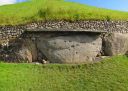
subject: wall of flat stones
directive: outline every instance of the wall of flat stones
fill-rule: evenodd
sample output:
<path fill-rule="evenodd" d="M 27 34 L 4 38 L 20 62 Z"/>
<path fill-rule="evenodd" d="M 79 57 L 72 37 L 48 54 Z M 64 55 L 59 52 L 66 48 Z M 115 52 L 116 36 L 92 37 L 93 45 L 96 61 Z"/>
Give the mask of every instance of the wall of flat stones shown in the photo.
<path fill-rule="evenodd" d="M 15 38 L 19 36 L 25 31 L 84 31 L 101 32 L 110 32 L 127 33 L 128 31 L 128 21 L 91 21 L 93 20 L 89 21 L 85 20 L 87 21 L 46 21 L 44 22 L 42 21 L 30 23 L 24 25 L 20 25 L 12 26 L 11 25 L 5 26 L 0 26 L 0 40 L 3 40 L 0 43 L 3 42 L 5 42 L 12 38 Z"/>
<path fill-rule="evenodd" d="M 13 37 L 18 35 L 22 33 L 24 31 L 38 31 L 36 30 L 44 31 L 44 29 L 47 29 L 47 31 L 52 31 L 49 29 L 58 29 L 55 31 L 74 31 L 72 30 L 68 30 L 71 29 L 80 29 L 76 31 L 82 31 L 80 30 L 84 31 L 87 30 L 94 31 L 98 31 L 113 32 L 117 32 L 124 33 L 128 32 L 128 21 L 94 21 L 90 20 L 92 21 L 76 21 L 70 22 L 72 21 L 68 22 L 70 21 L 47 21 L 43 22 L 43 21 L 38 22 L 30 23 L 24 25 L 10 26 L 11 25 L 7 26 L 0 26 L 0 36 L 1 34 L 0 39 L 1 37 L 5 39 L 6 38 L 11 37 L 9 36 L 13 36 Z M 64 29 L 69 29 L 67 30 Z M 59 30 L 60 29 L 62 30 Z"/>
<path fill-rule="evenodd" d="M 84 31 L 83 29 L 93 31 L 98 31 L 113 32 L 123 32 L 121 33 L 126 32 L 128 32 L 128 21 L 94 21 L 90 20 L 92 21 L 75 21 L 71 22 L 67 21 L 49 21 L 43 22 L 31 23 L 26 25 L 27 30 L 36 29 L 34 28 L 45 29 L 80 29 L 77 31 L 80 31 L 82 29 L 82 31 Z"/>
<path fill-rule="evenodd" d="M 87 31 L 85 30 L 91 31 L 98 32 L 96 31 L 102 32 L 100 31 L 105 32 L 110 32 L 127 33 L 128 31 L 128 21 L 94 21 L 90 20 L 92 21 L 72 21 L 74 22 L 70 21 L 71 22 L 67 21 L 47 21 L 43 22 L 43 21 L 38 22 L 30 23 L 24 25 L 10 26 L 11 25 L 7 26 L 0 26 L 0 40 L 6 40 L 10 38 L 14 38 L 19 36 L 25 31 Z"/>

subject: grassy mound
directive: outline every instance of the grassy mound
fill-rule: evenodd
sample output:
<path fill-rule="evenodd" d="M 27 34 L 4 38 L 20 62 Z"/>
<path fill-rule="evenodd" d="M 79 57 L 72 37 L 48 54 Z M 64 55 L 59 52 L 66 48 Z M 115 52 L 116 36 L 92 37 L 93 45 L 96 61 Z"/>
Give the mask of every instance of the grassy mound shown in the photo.
<path fill-rule="evenodd" d="M 67 2 L 63 0 L 31 0 L 31 1 L 20 3 L 12 5 L 1 6 L 0 9 L 0 25 L 12 25 L 23 24 L 28 22 L 32 22 L 42 20 L 42 21 L 49 20 L 66 20 L 70 21 L 81 20 L 128 20 L 128 12 L 124 12 L 111 10 L 103 9 L 81 4 L 71 2 Z"/>
<path fill-rule="evenodd" d="M 107 60 L 98 63 L 85 65 L 62 65 L 56 64 L 44 65 L 24 64 L 10 64 L 0 63 L 0 91 L 127 91 L 128 89 L 128 76 L 127 78 L 128 72 L 128 58 L 126 57 L 115 57 L 111 59 L 105 59 Z"/>

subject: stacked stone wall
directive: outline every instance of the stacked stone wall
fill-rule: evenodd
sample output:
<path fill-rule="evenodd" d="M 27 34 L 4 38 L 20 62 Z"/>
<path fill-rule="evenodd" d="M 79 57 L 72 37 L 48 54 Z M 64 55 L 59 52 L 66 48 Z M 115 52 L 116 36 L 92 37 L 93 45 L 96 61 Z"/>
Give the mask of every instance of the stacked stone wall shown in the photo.
<path fill-rule="evenodd" d="M 102 32 L 100 31 L 105 32 L 113 32 L 124 33 L 128 33 L 128 21 L 69 21 L 71 22 L 67 21 L 47 21 L 43 22 L 42 21 L 38 22 L 30 23 L 24 25 L 8 26 L 0 26 L 0 39 L 6 40 L 6 39 L 18 37 L 20 35 L 25 31 L 53 31 L 54 28 L 54 31 L 86 31 L 86 30 L 94 32 L 99 32 L 97 31 Z"/>

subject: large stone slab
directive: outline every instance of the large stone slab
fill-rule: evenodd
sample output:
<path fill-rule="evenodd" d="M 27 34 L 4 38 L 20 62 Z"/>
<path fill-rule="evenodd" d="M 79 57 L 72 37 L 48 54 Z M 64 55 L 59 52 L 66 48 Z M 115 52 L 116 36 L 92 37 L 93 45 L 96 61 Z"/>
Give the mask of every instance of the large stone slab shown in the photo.
<path fill-rule="evenodd" d="M 38 50 L 39 50 L 43 53 L 42 54 L 46 56 L 49 62 L 50 61 L 52 63 L 83 63 L 92 62 L 98 54 L 99 53 L 100 53 L 102 45 L 102 40 L 99 35 L 94 35 L 96 34 L 91 35 L 87 34 L 75 34 L 77 35 L 73 35 L 57 36 L 43 36 L 38 38 L 37 42 L 37 46 Z"/>
<path fill-rule="evenodd" d="M 104 43 L 103 44 L 105 55 L 110 56 L 119 55 L 123 55 L 127 53 L 128 49 L 128 34 L 126 33 L 127 34 L 117 33 L 112 33 L 110 34 L 106 34 L 106 35 L 103 40 Z"/>
<path fill-rule="evenodd" d="M 34 42 L 30 39 L 26 39 L 28 38 L 24 39 L 21 39 L 23 40 L 19 43 L 20 45 L 20 47 L 19 47 L 17 52 L 16 53 L 21 59 L 22 60 L 28 61 L 30 63 L 34 61 L 37 61 L 37 48 L 35 44 L 35 42 Z"/>

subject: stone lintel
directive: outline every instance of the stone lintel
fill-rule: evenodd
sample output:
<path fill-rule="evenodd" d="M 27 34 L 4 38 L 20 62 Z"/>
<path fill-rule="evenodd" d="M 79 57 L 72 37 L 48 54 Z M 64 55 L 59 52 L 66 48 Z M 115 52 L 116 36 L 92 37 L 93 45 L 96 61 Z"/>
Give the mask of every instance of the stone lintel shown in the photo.
<path fill-rule="evenodd" d="M 55 32 L 78 32 L 78 33 L 82 32 L 87 33 L 85 32 L 90 33 L 107 33 L 107 31 L 99 30 L 94 30 L 80 29 L 30 29 L 32 30 L 27 30 L 24 32 L 50 32 L 48 33 L 52 32 L 50 33 Z"/>

